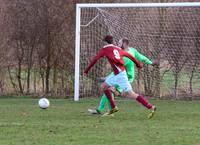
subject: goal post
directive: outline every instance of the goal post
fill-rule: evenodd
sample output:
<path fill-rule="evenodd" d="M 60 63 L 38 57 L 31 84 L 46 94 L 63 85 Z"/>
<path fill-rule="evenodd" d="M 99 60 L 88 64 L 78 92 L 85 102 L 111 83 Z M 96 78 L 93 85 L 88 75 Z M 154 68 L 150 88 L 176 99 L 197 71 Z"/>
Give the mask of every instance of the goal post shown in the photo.
<path fill-rule="evenodd" d="M 80 67 L 80 30 L 81 18 L 80 20 L 81 12 L 81 8 L 78 3 L 76 6 L 76 28 L 75 43 L 75 74 L 74 89 L 74 101 L 78 101 L 79 99 L 79 83 Z"/>
<path fill-rule="evenodd" d="M 83 70 L 81 70 L 81 64 L 84 60 L 86 65 L 91 58 L 90 57 L 94 54 L 93 50 L 88 50 L 87 46 L 88 47 L 92 47 L 96 44 L 87 44 L 90 43 L 97 42 L 98 47 L 102 46 L 100 39 L 104 35 L 102 34 L 110 33 L 119 39 L 119 35 L 123 36 L 126 31 L 128 36 L 135 35 L 136 31 L 135 30 L 131 31 L 132 26 L 126 27 L 125 24 L 126 15 L 124 19 L 119 18 L 131 12 L 131 9 L 140 8 L 148 9 L 149 8 L 181 8 L 185 7 L 194 8 L 200 8 L 200 2 L 180 2 L 176 3 L 102 3 L 96 4 L 98 3 L 90 4 L 92 3 L 82 4 L 76 4 L 76 23 L 75 46 L 75 65 L 74 96 L 74 100 L 78 101 L 80 97 L 80 86 L 83 88 L 81 92 L 86 93 L 88 88 L 84 87 L 86 81 L 88 83 L 86 87 L 92 87 L 89 83 L 94 84 L 94 79 L 92 75 L 90 80 L 82 79 L 80 82 L 80 77 L 82 77 Z M 168 35 L 171 29 L 168 32 L 167 28 L 163 28 L 163 32 L 147 34 L 151 37 L 151 35 L 154 37 L 162 37 L 163 41 L 162 45 L 159 45 L 160 49 L 164 49 L 166 43 L 171 41 L 170 37 L 174 37 L 173 35 Z M 177 41 L 182 41 L 183 39 L 189 43 L 195 41 L 199 41 L 199 36 L 188 36 L 188 39 L 182 38 L 181 35 L 187 33 L 185 32 L 181 33 L 182 30 L 178 30 L 179 36 L 175 36 L 175 38 L 181 37 Z M 141 37 L 144 36 L 143 32 L 138 34 L 139 30 L 137 30 L 137 36 L 133 39 L 136 41 L 140 39 L 146 39 L 148 36 L 144 38 Z M 180 21 L 185 20 L 182 21 L 187 21 L 183 16 L 189 17 L 191 10 L 184 13 L 186 14 L 180 16 Z M 116 9 L 120 10 L 111 14 L 108 9 Z M 150 44 L 153 38 L 149 38 L 149 42 L 145 45 L 150 45 L 153 47 L 154 44 Z M 144 25 L 137 25 L 138 29 L 139 29 L 143 29 Z M 139 16 L 132 20 L 137 23 L 137 20 L 141 17 Z M 85 49 L 84 54 L 80 53 L 83 46 Z M 103 70 L 97 70 L 93 74 L 97 74 Z M 95 24 L 91 28 L 85 29 L 87 27 L 92 24 Z M 195 15 L 195 21 L 200 15 L 197 11 L 198 16 Z M 166 57 L 171 57 L 161 53 L 161 58 L 163 55 Z M 157 13 L 153 12 L 152 15 L 158 15 Z M 99 19 L 99 13 L 103 16 Z M 163 19 L 169 19 L 168 15 Z M 170 25 L 170 20 L 166 25 Z M 89 52 L 92 52 L 92 54 L 88 56 Z M 155 21 L 159 20 L 156 16 Z M 106 65 L 105 63 L 101 63 L 101 65 Z M 149 17 L 151 17 L 151 13 L 149 13 Z M 177 48 L 179 48 L 179 44 L 177 44 Z M 145 47 L 137 45 L 135 46 L 141 47 Z M 83 55 L 84 59 L 80 59 Z M 146 50 L 141 51 L 146 53 Z M 177 71 L 176 68 L 172 71 Z M 148 13 L 146 10 L 144 14 Z M 165 24 L 163 23 L 161 29 Z M 121 32 L 123 28 L 125 31 Z M 80 36 L 83 34 L 84 38 Z M 169 51 L 165 53 L 167 53 L 172 50 L 167 50 Z M 85 27 L 82 30 L 81 27 Z M 160 50 L 164 52 L 166 50 Z M 199 65 L 197 62 L 195 65 Z M 114 14 L 117 12 L 116 16 Z M 105 18 L 108 16 L 110 18 Z M 176 23 L 181 25 L 181 23 Z M 151 27 L 151 32 L 153 29 Z M 174 41 L 173 45 L 176 43 Z M 128 9 L 127 11 L 124 9 Z M 188 24 L 187 22 L 184 24 Z M 122 8 L 122 10 L 119 9 Z M 95 20 L 98 19 L 98 21 Z M 200 28 L 194 28 L 199 29 Z M 88 51 L 88 53 L 85 52 Z"/>

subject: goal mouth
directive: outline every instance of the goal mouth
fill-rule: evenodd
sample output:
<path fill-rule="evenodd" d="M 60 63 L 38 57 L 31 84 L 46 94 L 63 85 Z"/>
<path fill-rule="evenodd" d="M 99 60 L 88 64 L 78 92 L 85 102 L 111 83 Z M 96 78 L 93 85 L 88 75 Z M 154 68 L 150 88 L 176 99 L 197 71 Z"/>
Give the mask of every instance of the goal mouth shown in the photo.
<path fill-rule="evenodd" d="M 75 85 L 75 95 L 74 100 L 79 100 L 79 97 L 93 97 L 98 96 L 102 93 L 95 78 L 106 77 L 111 71 L 110 67 L 105 58 L 100 60 L 95 66 L 89 74 L 89 77 L 86 78 L 82 76 L 83 70 L 89 62 L 91 57 L 92 57 L 106 44 L 102 40 L 104 36 L 109 34 L 113 36 L 116 42 L 125 37 L 129 39 L 130 47 L 134 47 L 139 52 L 151 60 L 157 59 L 161 63 L 157 66 L 146 65 L 139 73 L 135 68 L 136 73 L 133 85 L 135 91 L 150 96 L 179 98 L 187 95 L 190 97 L 200 94 L 200 90 L 198 89 L 200 86 L 200 77 L 199 73 L 200 59 L 199 61 L 200 53 L 200 2 L 185 2 L 183 3 L 133 3 L 84 4 L 77 4 L 76 9 L 76 34 Z"/>

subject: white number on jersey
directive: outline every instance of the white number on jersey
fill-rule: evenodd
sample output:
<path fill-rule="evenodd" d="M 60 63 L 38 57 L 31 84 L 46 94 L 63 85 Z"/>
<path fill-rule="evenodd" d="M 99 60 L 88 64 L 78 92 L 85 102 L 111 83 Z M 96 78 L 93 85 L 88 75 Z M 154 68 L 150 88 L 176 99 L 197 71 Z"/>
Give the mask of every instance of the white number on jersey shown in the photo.
<path fill-rule="evenodd" d="M 118 51 L 119 50 L 114 49 L 113 52 L 116 59 L 120 59 L 120 55 Z"/>

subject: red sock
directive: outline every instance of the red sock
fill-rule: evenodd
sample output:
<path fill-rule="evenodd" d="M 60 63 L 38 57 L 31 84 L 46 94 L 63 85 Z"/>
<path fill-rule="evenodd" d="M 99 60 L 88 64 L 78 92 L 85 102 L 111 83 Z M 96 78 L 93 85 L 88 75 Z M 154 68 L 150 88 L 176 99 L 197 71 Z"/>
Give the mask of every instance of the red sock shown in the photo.
<path fill-rule="evenodd" d="M 110 91 L 109 90 L 105 90 L 104 92 L 106 96 L 110 103 L 111 107 L 111 108 L 115 108 L 115 104 L 112 98 L 112 95 Z"/>
<path fill-rule="evenodd" d="M 147 108 L 150 109 L 152 108 L 152 106 L 144 97 L 139 95 L 136 99 L 137 101 Z"/>

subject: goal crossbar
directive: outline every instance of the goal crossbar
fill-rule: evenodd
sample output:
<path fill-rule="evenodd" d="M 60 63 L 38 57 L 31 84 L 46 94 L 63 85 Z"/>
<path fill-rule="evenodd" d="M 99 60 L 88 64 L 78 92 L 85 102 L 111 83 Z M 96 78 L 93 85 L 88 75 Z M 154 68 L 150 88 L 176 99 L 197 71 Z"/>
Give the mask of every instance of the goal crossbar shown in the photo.
<path fill-rule="evenodd" d="M 191 7 L 200 6 L 200 2 L 181 2 L 177 3 L 103 3 L 99 4 L 95 3 L 90 3 L 86 4 L 86 3 L 81 4 L 77 4 L 77 8 L 103 8 L 101 7 L 107 8 L 116 7 L 120 8 L 125 7 L 136 7 L 134 8 L 139 7 Z"/>

